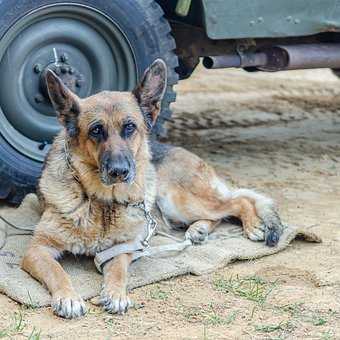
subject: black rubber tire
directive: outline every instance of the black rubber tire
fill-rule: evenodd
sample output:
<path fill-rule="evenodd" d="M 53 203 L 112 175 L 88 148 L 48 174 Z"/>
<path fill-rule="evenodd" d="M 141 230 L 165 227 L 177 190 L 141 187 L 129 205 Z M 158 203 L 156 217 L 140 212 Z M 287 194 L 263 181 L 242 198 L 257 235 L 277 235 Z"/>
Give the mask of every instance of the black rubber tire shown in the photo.
<path fill-rule="evenodd" d="M 19 1 L 5 0 L 0 2 L 0 40 L 13 24 L 23 16 L 43 6 L 59 3 L 76 3 L 86 5 L 97 9 L 114 20 L 125 34 L 135 55 L 139 78 L 145 70 L 156 58 L 162 58 L 168 65 L 168 86 L 162 106 L 162 111 L 155 125 L 153 132 L 153 136 L 163 136 L 163 123 L 172 116 L 169 107 L 170 103 L 175 101 L 176 96 L 172 86 L 178 82 L 178 76 L 174 69 L 178 66 L 178 59 L 174 52 L 175 42 L 171 34 L 171 29 L 160 6 L 153 0 L 73 0 L 69 1 L 61 0 L 54 1 L 50 0 L 25 0 Z M 15 204 L 20 203 L 25 195 L 36 190 L 36 185 L 42 170 L 43 164 L 22 155 L 9 145 L 0 134 L 0 199 Z"/>

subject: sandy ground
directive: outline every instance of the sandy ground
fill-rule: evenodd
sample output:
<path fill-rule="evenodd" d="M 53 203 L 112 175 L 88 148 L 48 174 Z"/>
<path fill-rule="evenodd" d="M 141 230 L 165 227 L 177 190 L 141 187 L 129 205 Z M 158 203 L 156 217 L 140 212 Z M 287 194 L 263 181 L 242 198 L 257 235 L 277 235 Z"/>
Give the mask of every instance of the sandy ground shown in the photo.
<path fill-rule="evenodd" d="M 329 70 L 272 74 L 250 74 L 240 71 L 208 71 L 199 69 L 191 79 L 183 82 L 178 87 L 178 100 L 174 107 L 174 119 L 169 124 L 171 142 L 184 146 L 197 153 L 215 166 L 223 177 L 237 186 L 256 188 L 273 196 L 278 203 L 282 217 L 288 223 L 309 226 L 323 238 L 323 244 L 311 244 L 295 241 L 286 251 L 259 260 L 235 263 L 213 274 L 201 277 L 185 276 L 134 290 L 131 295 L 137 307 L 124 316 L 112 316 L 89 304 L 90 314 L 79 320 L 63 320 L 53 316 L 50 309 L 37 309 L 32 306 L 23 308 L 0 294 L 0 337 L 19 339 L 110 339 L 115 337 L 125 339 L 340 339 L 340 165 L 340 82 Z"/>

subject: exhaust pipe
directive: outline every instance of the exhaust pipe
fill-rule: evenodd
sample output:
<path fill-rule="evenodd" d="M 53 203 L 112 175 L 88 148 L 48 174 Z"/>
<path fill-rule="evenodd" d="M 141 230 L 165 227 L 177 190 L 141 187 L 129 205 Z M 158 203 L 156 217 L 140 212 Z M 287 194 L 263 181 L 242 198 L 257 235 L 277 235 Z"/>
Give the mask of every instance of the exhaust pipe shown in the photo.
<path fill-rule="evenodd" d="M 299 45 L 278 46 L 265 51 L 268 57 L 268 64 L 264 66 L 263 70 L 276 71 L 277 66 L 281 70 L 313 69 L 318 68 L 340 68 L 340 44 L 303 44 Z M 279 60 L 280 58 L 279 65 L 277 65 L 278 58 Z"/>
<path fill-rule="evenodd" d="M 273 71 L 292 70 L 303 69 L 326 68 L 330 68 L 335 69 L 340 68 L 340 44 L 302 44 L 298 45 L 281 45 L 264 48 L 256 52 L 247 53 L 240 55 L 236 53 L 224 56 L 210 57 L 205 57 L 203 60 L 203 65 L 209 69 L 234 67 L 239 68 L 254 67 L 259 70 L 273 72 Z"/>
<path fill-rule="evenodd" d="M 233 68 L 255 67 L 262 66 L 267 64 L 267 56 L 265 53 L 257 52 L 255 53 L 248 53 L 242 56 L 238 54 L 231 54 L 222 56 L 206 57 L 203 58 L 203 65 L 208 69 L 215 69 L 228 68 L 235 67 Z"/>

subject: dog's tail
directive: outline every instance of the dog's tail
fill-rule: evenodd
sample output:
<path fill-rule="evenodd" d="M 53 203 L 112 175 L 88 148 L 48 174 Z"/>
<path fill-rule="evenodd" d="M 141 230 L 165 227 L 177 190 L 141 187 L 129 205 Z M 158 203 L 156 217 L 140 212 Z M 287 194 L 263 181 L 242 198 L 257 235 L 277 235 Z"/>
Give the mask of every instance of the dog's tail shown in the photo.
<path fill-rule="evenodd" d="M 278 243 L 284 229 L 283 225 L 280 218 L 274 203 L 273 200 L 267 197 L 252 190 L 246 189 L 238 189 L 232 193 L 232 198 L 242 197 L 246 197 L 253 200 L 257 215 L 262 221 L 264 229 L 265 239 L 266 245 L 272 247 Z"/>

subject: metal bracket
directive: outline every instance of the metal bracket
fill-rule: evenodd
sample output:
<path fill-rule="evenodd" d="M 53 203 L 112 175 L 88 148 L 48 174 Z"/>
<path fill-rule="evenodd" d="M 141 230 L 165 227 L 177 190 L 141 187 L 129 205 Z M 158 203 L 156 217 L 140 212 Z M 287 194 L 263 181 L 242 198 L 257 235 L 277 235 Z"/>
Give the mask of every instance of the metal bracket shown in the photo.
<path fill-rule="evenodd" d="M 256 43 L 254 39 L 243 39 L 238 42 L 236 46 L 236 51 L 240 58 L 241 62 L 240 67 L 242 68 L 254 63 L 254 53 L 256 50 Z"/>

